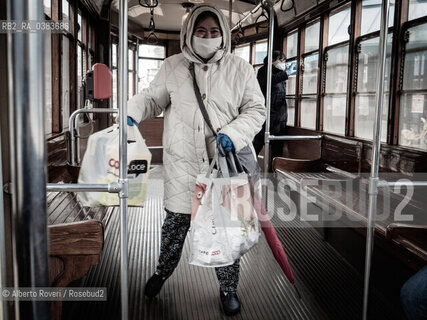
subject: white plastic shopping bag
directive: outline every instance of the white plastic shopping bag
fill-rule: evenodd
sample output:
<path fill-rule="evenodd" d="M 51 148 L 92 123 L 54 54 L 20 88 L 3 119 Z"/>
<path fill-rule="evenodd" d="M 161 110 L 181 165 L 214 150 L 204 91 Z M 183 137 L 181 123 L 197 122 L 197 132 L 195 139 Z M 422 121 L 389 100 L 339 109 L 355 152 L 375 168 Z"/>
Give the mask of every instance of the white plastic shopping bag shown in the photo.
<path fill-rule="evenodd" d="M 86 151 L 82 161 L 78 182 L 82 184 L 105 184 L 117 182 L 119 177 L 119 130 L 118 125 L 114 125 L 90 136 L 88 142 Z M 128 176 L 129 182 L 128 205 L 133 206 L 143 206 L 145 201 L 148 176 L 151 160 L 151 154 L 136 126 L 128 126 L 128 141 L 127 146 Z M 119 199 L 118 194 L 102 192 L 81 192 L 76 195 L 83 206 L 119 206 Z"/>
<path fill-rule="evenodd" d="M 229 177 L 222 168 L 220 173 L 212 168 L 212 163 L 208 174 L 198 175 L 192 205 L 192 211 L 190 235 L 190 264 L 201 266 L 218 267 L 232 264 L 258 242 L 259 234 L 259 226 L 256 213 L 254 208 L 247 174 L 241 173 Z"/>

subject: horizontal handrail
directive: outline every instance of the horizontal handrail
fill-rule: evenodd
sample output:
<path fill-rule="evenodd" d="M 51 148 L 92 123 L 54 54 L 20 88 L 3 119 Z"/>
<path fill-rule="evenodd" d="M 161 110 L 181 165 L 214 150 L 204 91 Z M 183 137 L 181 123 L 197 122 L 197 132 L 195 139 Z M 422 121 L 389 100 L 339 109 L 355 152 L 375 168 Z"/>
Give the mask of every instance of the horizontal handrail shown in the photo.
<path fill-rule="evenodd" d="M 378 183 L 378 187 L 391 187 L 404 186 L 423 187 L 427 186 L 427 181 L 399 181 L 393 182 L 379 181 Z"/>
<path fill-rule="evenodd" d="M 50 183 L 46 186 L 47 191 L 56 192 L 68 191 L 73 192 L 98 192 L 119 193 L 121 190 L 121 186 L 119 183 L 99 184 L 62 184 Z"/>
<path fill-rule="evenodd" d="M 315 140 L 322 139 L 323 136 L 321 135 L 306 135 L 308 136 L 300 135 L 296 135 L 294 136 L 290 135 L 286 135 L 280 136 L 270 135 L 269 138 L 269 140 Z"/>

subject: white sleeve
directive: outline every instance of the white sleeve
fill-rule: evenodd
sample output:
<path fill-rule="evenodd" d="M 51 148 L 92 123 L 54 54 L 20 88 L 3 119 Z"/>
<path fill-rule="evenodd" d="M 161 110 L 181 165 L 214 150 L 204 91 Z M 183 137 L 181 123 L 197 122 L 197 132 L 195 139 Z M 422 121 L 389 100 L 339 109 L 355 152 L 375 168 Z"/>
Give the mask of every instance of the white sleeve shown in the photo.
<path fill-rule="evenodd" d="M 222 128 L 219 133 L 222 133 L 230 137 L 237 153 L 246 146 L 251 144 L 254 137 L 261 129 L 266 117 L 265 102 L 263 95 L 258 82 L 255 76 L 255 73 L 250 65 L 248 65 L 245 70 L 246 74 L 245 82 L 246 84 L 243 97 L 239 109 L 239 115 L 230 123 Z"/>
<path fill-rule="evenodd" d="M 131 98 L 128 102 L 128 116 L 132 117 L 138 123 L 146 119 L 153 118 L 161 114 L 164 109 L 170 104 L 170 96 L 167 90 L 166 83 L 167 67 L 167 63 L 165 60 L 161 67 L 153 80 L 150 84 L 148 88 L 143 89 L 142 91 Z"/>

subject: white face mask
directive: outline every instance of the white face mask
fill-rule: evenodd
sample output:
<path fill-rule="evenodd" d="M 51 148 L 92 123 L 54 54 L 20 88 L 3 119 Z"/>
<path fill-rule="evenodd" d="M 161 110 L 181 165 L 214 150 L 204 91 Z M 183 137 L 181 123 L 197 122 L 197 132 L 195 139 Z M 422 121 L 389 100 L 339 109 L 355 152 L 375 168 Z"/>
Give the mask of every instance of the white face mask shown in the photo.
<path fill-rule="evenodd" d="M 201 38 L 194 36 L 192 38 L 192 47 L 196 54 L 205 59 L 208 59 L 212 57 L 220 47 L 222 43 L 222 37 L 212 38 Z"/>
<path fill-rule="evenodd" d="M 284 62 L 277 62 L 275 63 L 274 64 L 274 65 L 277 69 L 282 70 L 282 71 L 286 69 L 286 63 Z"/>

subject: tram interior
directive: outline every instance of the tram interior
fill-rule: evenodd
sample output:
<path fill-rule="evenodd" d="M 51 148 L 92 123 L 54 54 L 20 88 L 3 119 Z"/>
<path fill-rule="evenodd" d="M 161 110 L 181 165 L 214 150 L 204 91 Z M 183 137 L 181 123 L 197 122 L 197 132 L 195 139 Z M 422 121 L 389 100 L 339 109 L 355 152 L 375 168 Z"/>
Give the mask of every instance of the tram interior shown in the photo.
<path fill-rule="evenodd" d="M 285 142 L 280 154 L 267 164 L 276 189 L 267 199 L 273 225 L 287 255 L 295 277 L 295 288 L 287 279 L 275 260 L 263 235 L 257 245 L 242 258 L 238 293 L 243 304 L 238 319 L 361 319 L 363 311 L 364 276 L 368 218 L 369 178 L 372 164 L 376 99 L 377 68 L 379 61 L 381 0 L 282 0 L 275 3 L 273 49 L 285 52 L 289 75 L 286 85 L 287 110 L 288 114 L 286 135 L 306 137 Z M 48 266 L 41 266 L 23 254 L 20 240 L 20 220 L 11 186 L 21 184 L 20 188 L 32 188 L 14 171 L 18 162 L 14 140 L 22 133 L 10 101 L 27 87 L 12 86 L 15 58 L 10 56 L 12 33 L 0 33 L 0 84 L 2 195 L 2 221 L 1 287 L 30 286 L 22 275 L 27 264 L 49 269 L 49 287 L 107 287 L 108 301 L 54 301 L 47 304 L 51 319 L 119 319 L 121 314 L 120 285 L 120 216 L 118 207 L 83 207 L 73 191 L 46 192 L 47 222 Z M 71 29 L 57 33 L 44 32 L 43 56 L 44 124 L 32 122 L 31 127 L 44 127 L 46 182 L 51 183 L 77 183 L 89 136 L 114 124 L 116 120 L 114 112 L 81 114 L 74 120 L 75 130 L 70 130 L 69 122 L 72 112 L 86 108 L 118 110 L 119 102 L 119 37 L 120 31 L 119 0 L 39 0 L 45 21 L 69 20 Z M 427 2 L 423 0 L 390 1 L 389 20 L 387 31 L 383 106 L 379 158 L 380 179 L 387 181 L 427 181 Z M 214 270 L 188 265 L 189 246 L 188 237 L 178 268 L 155 299 L 147 301 L 143 292 L 145 283 L 154 271 L 159 256 L 161 227 L 165 214 L 163 209 L 162 136 L 164 122 L 162 115 L 139 123 L 139 129 L 152 155 L 145 206 L 128 208 L 129 302 L 128 307 L 129 319 L 217 319 L 228 318 L 222 313 Z M 403 186 L 379 190 L 374 225 L 372 262 L 369 283 L 368 319 L 406 319 L 400 300 L 400 291 L 405 282 L 427 264 L 426 186 L 408 188 Z M 148 86 L 165 59 L 180 52 L 180 28 L 188 12 L 203 0 L 176 1 L 160 0 L 150 9 L 139 4 L 145 0 L 128 0 L 128 64 L 125 72 L 128 82 L 127 100 Z M 257 72 L 268 52 L 268 7 L 262 5 L 254 14 L 249 13 L 260 3 L 256 0 L 211 0 L 225 14 L 232 28 L 232 53 L 247 61 Z M 112 71 L 112 98 L 88 102 L 87 75 L 96 62 L 104 64 Z M 0 310 L 5 319 L 33 318 L 31 302 L 3 301 Z M 20 11 L 10 1 L 0 0 L 0 20 L 11 20 L 12 9 Z M 264 168 L 265 149 L 258 156 L 259 167 Z M 77 138 L 73 160 L 71 149 L 71 134 Z M 413 219 L 396 220 L 396 211 Z M 32 128 L 23 132 L 31 139 Z M 295 212 L 293 220 L 282 218 Z M 303 213 L 318 217 L 308 220 Z"/>

